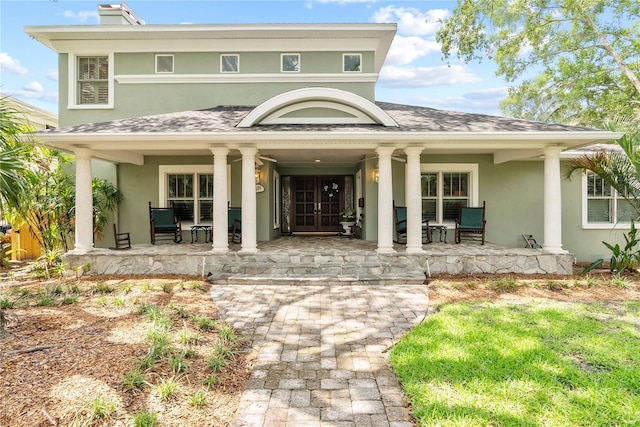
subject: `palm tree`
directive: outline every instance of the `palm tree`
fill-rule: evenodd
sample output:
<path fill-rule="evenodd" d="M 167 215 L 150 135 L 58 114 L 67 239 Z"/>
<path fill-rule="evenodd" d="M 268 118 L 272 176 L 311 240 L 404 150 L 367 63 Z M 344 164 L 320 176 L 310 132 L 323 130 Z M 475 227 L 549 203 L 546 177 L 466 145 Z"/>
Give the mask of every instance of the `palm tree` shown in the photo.
<path fill-rule="evenodd" d="M 17 139 L 17 136 L 22 134 L 28 129 L 23 125 L 24 121 L 19 111 L 12 107 L 5 96 L 0 99 L 0 213 L 4 207 L 10 208 L 18 205 L 20 199 L 20 195 L 25 187 L 25 180 L 28 179 L 28 169 L 24 160 L 25 148 Z"/>

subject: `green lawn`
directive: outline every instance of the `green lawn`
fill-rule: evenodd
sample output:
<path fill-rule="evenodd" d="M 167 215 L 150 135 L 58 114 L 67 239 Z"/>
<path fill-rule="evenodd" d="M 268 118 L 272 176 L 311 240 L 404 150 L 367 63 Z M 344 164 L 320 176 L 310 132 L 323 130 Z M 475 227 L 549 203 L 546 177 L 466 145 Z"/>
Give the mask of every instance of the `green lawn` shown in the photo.
<path fill-rule="evenodd" d="M 585 304 L 539 301 L 520 304 L 494 303 L 458 303 L 444 306 L 397 344 L 391 352 L 391 360 L 405 389 L 414 415 L 421 426 L 640 426 L 640 302 Z"/>

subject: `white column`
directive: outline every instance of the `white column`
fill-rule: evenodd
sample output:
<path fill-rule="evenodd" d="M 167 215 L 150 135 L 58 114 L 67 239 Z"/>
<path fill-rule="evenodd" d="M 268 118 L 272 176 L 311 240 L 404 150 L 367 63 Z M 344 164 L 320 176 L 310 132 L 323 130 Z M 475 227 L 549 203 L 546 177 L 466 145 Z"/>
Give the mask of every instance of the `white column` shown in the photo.
<path fill-rule="evenodd" d="M 544 156 L 544 240 L 543 249 L 553 253 L 567 253 L 562 247 L 562 211 L 561 188 L 560 154 L 564 148 L 561 147 L 548 147 L 543 150 Z"/>
<path fill-rule="evenodd" d="M 229 248 L 228 243 L 228 197 L 227 190 L 228 186 L 227 179 L 227 155 L 230 150 L 226 147 L 211 147 L 210 150 L 214 156 L 213 166 L 214 170 L 213 189 L 213 215 L 212 234 L 213 238 L 212 251 L 220 253 L 227 252 Z"/>
<path fill-rule="evenodd" d="M 255 161 L 257 152 L 257 148 L 253 147 L 245 147 L 239 149 L 242 155 L 242 245 L 240 253 L 256 253 L 257 249 L 256 194 L 255 171 Z"/>
<path fill-rule="evenodd" d="M 393 244 L 393 203 L 392 178 L 391 155 L 395 149 L 394 147 L 378 147 L 376 151 L 378 155 L 379 167 L 378 196 L 378 246 L 376 251 L 379 253 L 394 253 Z"/>
<path fill-rule="evenodd" d="M 405 192 L 407 211 L 407 236 L 406 253 L 420 253 L 424 252 L 422 248 L 422 214 L 421 181 L 420 156 L 423 148 L 417 147 L 409 147 L 404 150 L 407 155 L 406 173 L 405 180 Z"/>
<path fill-rule="evenodd" d="M 74 150 L 75 155 L 76 173 L 76 191 L 75 210 L 76 215 L 75 222 L 75 247 L 69 253 L 78 254 L 83 254 L 92 251 L 94 247 L 93 238 L 93 208 L 92 185 L 91 150 L 87 148 L 79 148 Z"/>

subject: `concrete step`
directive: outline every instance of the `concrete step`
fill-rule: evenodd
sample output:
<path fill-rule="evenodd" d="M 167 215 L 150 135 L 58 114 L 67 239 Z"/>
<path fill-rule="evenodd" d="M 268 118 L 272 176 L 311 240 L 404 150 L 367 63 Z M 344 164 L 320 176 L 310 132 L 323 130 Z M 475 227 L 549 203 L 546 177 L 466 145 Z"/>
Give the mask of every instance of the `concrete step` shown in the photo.
<path fill-rule="evenodd" d="M 311 274 L 301 275 L 272 275 L 264 274 L 260 275 L 242 274 L 231 274 L 223 273 L 219 275 L 211 275 L 208 279 L 210 283 L 218 285 L 254 285 L 258 284 L 273 285 L 321 285 L 325 286 L 330 285 L 354 285 L 358 284 L 375 285 L 390 285 L 407 284 L 416 285 L 425 284 L 425 276 L 421 274 L 410 273 L 398 274 L 364 275 L 315 275 Z"/>
<path fill-rule="evenodd" d="M 338 277 L 342 276 L 351 277 L 371 276 L 376 277 L 384 275 L 399 276 L 408 274 L 421 277 L 425 274 L 421 271 L 413 271 L 406 266 L 398 263 L 380 262 L 336 263 L 274 263 L 264 262 L 260 263 L 250 262 L 240 262 L 242 263 L 225 264 L 219 270 L 217 274 L 294 277 L 316 276 L 327 277 Z"/>

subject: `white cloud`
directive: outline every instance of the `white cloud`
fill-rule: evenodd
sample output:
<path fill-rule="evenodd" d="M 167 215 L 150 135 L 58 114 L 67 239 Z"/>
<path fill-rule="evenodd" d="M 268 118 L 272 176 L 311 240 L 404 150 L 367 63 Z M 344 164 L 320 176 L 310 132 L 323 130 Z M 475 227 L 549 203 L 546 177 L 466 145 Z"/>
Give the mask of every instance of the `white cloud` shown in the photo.
<path fill-rule="evenodd" d="M 0 70 L 11 72 L 20 75 L 25 76 L 29 74 L 28 70 L 20 65 L 19 60 L 13 58 L 6 52 L 0 52 Z"/>
<path fill-rule="evenodd" d="M 20 90 L 3 90 L 3 95 L 7 95 L 12 96 L 17 98 L 30 99 L 35 99 L 47 102 L 53 103 L 57 103 L 58 99 L 58 95 L 57 92 L 44 92 L 46 91 L 39 92 L 31 90 L 24 89 Z"/>
<path fill-rule="evenodd" d="M 59 77 L 58 70 L 56 69 L 51 69 L 46 72 L 46 78 L 53 81 L 59 81 Z"/>
<path fill-rule="evenodd" d="M 442 24 L 438 21 L 449 16 L 450 12 L 445 9 L 432 9 L 422 13 L 419 9 L 390 6 L 376 10 L 373 17 L 374 22 L 379 23 L 398 22 L 398 34 L 419 36 L 434 35 Z"/>
<path fill-rule="evenodd" d="M 393 41 L 386 59 L 385 64 L 394 65 L 399 65 L 408 64 L 421 57 L 431 53 L 440 51 L 440 44 L 434 41 L 415 36 L 405 37 L 396 35 Z"/>
<path fill-rule="evenodd" d="M 97 11 L 79 11 L 77 12 L 69 10 L 64 11 L 64 17 L 75 20 L 76 22 L 83 23 L 87 22 L 89 19 L 93 19 L 97 22 L 99 22 L 99 15 Z"/>
<path fill-rule="evenodd" d="M 480 77 L 467 70 L 465 66 L 457 65 L 448 66 L 447 65 L 432 67 L 407 67 L 385 66 L 381 69 L 380 75 L 378 83 L 381 87 L 392 87 L 399 88 L 422 87 L 465 84 L 478 82 L 482 80 Z"/>
<path fill-rule="evenodd" d="M 465 112 L 478 114 L 497 115 L 502 115 L 500 108 L 500 101 L 506 96 L 507 90 L 506 86 L 497 88 L 492 88 L 470 92 L 455 96 L 443 96 L 439 97 L 419 96 L 397 97 L 389 102 L 405 103 L 412 105 L 420 105 L 443 110 Z"/>
<path fill-rule="evenodd" d="M 43 93 L 44 89 L 41 84 L 36 81 L 32 81 L 34 82 L 29 83 L 23 87 L 24 90 L 39 93 Z"/>
<path fill-rule="evenodd" d="M 474 99 L 478 100 L 489 99 L 497 99 L 502 100 L 507 96 L 508 92 L 508 87 L 500 87 L 498 88 L 493 88 L 483 89 L 469 92 L 462 95 L 467 99 Z"/>

